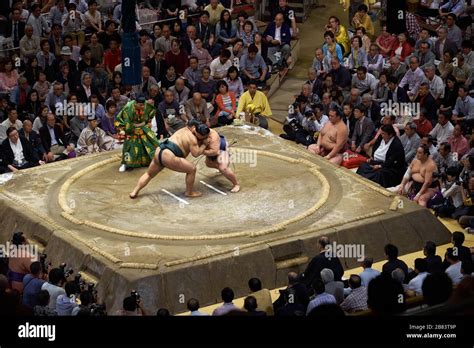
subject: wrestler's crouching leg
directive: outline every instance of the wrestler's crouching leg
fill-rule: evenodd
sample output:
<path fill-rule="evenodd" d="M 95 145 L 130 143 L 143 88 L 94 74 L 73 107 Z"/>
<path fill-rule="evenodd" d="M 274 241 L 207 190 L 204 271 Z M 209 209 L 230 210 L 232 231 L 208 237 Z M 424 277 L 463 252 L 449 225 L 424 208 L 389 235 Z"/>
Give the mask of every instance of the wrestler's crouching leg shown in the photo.
<path fill-rule="evenodd" d="M 218 168 L 221 173 L 231 182 L 233 186 L 231 190 L 230 190 L 232 193 L 236 193 L 240 191 L 240 186 L 238 183 L 235 173 L 231 170 L 229 166 L 230 164 L 230 159 L 229 155 L 227 151 L 221 151 L 220 155 L 219 155 L 217 160 L 218 164 Z"/>
<path fill-rule="evenodd" d="M 149 183 L 151 179 L 157 175 L 163 168 L 159 163 L 158 158 L 158 153 L 161 151 L 157 151 L 154 156 L 148 168 L 147 172 L 142 175 L 138 181 L 134 189 L 129 195 L 132 199 L 136 198 L 141 190 Z"/>

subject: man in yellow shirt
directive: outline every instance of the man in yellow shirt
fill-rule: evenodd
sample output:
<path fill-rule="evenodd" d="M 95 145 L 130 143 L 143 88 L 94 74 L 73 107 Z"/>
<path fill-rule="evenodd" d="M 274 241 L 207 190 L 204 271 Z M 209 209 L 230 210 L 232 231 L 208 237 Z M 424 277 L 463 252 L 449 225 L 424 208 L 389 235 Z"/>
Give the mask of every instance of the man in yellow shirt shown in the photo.
<path fill-rule="evenodd" d="M 361 27 L 365 28 L 366 32 L 367 33 L 369 37 L 373 38 L 375 34 L 375 31 L 373 23 L 369 15 L 368 14 L 368 8 L 365 4 L 361 4 L 358 8 L 357 12 L 354 17 L 352 21 L 354 28 L 357 28 Z"/>
<path fill-rule="evenodd" d="M 209 23 L 214 26 L 215 26 L 220 19 L 221 12 L 225 9 L 223 5 L 221 4 L 220 4 L 219 0 L 210 0 L 210 4 L 203 9 L 209 13 Z"/>
<path fill-rule="evenodd" d="M 272 112 L 267 98 L 265 94 L 257 90 L 257 83 L 254 79 L 248 83 L 248 90 L 242 94 L 238 101 L 238 105 L 237 114 L 240 114 L 242 112 L 246 112 L 249 104 L 253 104 L 256 110 L 260 111 L 260 115 L 256 117 L 259 119 L 259 126 L 265 129 L 268 129 L 268 122 L 266 118 L 272 115 Z"/>

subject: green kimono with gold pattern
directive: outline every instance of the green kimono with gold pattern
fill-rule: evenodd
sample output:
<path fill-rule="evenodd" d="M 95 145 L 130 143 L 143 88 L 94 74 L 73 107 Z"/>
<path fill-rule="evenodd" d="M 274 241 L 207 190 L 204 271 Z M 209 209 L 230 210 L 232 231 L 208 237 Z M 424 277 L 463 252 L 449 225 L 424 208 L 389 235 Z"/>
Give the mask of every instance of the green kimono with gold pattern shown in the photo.
<path fill-rule="evenodd" d="M 150 164 L 159 143 L 154 132 L 149 128 L 149 124 L 155 116 L 156 110 L 153 105 L 146 102 L 143 114 L 141 115 L 137 114 L 134 106 L 136 102 L 133 100 L 128 102 L 116 116 L 115 126 L 118 131 L 125 131 L 125 138 L 123 148 L 123 152 L 122 163 L 131 168 L 135 168 L 147 166 Z"/>

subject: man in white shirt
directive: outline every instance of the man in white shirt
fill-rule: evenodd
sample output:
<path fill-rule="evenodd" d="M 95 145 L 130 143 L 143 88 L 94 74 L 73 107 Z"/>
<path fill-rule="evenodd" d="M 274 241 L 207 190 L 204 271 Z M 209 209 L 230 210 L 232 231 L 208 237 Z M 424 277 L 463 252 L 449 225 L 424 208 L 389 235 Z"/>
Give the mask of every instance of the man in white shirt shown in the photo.
<path fill-rule="evenodd" d="M 410 296 L 417 296 L 422 295 L 422 285 L 424 280 L 428 274 L 427 270 L 428 270 L 427 260 L 421 258 L 417 258 L 414 263 L 415 271 L 418 275 L 412 279 L 408 284 L 407 293 Z"/>
<path fill-rule="evenodd" d="M 446 274 L 450 277 L 453 283 L 453 285 L 455 285 L 459 284 L 463 277 L 463 273 L 462 275 L 461 270 L 462 263 L 459 259 L 459 255 L 455 254 L 454 250 L 456 249 L 454 248 L 449 248 L 446 254 L 446 258 L 447 262 L 451 265 L 445 270 Z"/>
<path fill-rule="evenodd" d="M 400 82 L 399 87 L 402 88 L 408 88 L 408 95 L 411 97 L 415 97 L 422 82 L 426 81 L 425 75 L 419 67 L 419 59 L 416 57 L 411 57 L 409 61 L 409 68 Z"/>
<path fill-rule="evenodd" d="M 8 117 L 5 121 L 0 124 L 0 143 L 4 141 L 7 137 L 7 136 L 6 132 L 8 128 L 13 127 L 17 129 L 19 131 L 23 126 L 22 122 L 18 120 L 18 114 L 16 109 L 14 108 L 9 108 L 8 111 Z"/>
<path fill-rule="evenodd" d="M 438 77 L 435 73 L 436 68 L 432 65 L 429 65 L 424 68 L 425 76 L 428 81 L 430 91 L 433 97 L 437 100 L 444 98 L 444 96 L 445 86 L 443 81 L 439 75 Z"/>
<path fill-rule="evenodd" d="M 212 76 L 214 80 L 219 80 L 224 78 L 227 74 L 228 69 L 232 66 L 232 61 L 231 63 L 230 58 L 231 54 L 230 51 L 226 49 L 222 49 L 220 53 L 219 57 L 215 58 L 210 64 L 211 76 Z"/>
<path fill-rule="evenodd" d="M 375 278 L 381 274 L 379 271 L 372 268 L 373 262 L 373 258 L 369 257 L 367 257 L 362 261 L 362 266 L 364 269 L 359 275 L 361 279 L 361 286 L 365 287 L 367 288 L 371 280 Z"/>
<path fill-rule="evenodd" d="M 372 93 L 375 89 L 378 81 L 375 76 L 368 72 L 366 67 L 361 66 L 357 68 L 357 73 L 353 75 L 352 82 L 352 88 L 356 88 L 361 91 L 361 94 Z"/>
<path fill-rule="evenodd" d="M 452 135 L 454 128 L 453 124 L 451 122 L 450 123 L 448 118 L 444 112 L 439 112 L 438 118 L 438 122 L 434 128 L 433 128 L 429 134 L 430 135 L 437 140 L 437 144 L 440 144 L 444 142 L 447 142 L 449 138 Z"/>
<path fill-rule="evenodd" d="M 458 122 L 474 122 L 474 98 L 470 97 L 468 87 L 464 86 L 460 86 L 458 90 L 458 97 L 455 106 L 453 110 L 453 121 Z"/>
<path fill-rule="evenodd" d="M 462 52 L 464 59 L 465 64 L 467 65 L 472 69 L 474 69 L 474 53 L 472 49 L 473 47 L 471 40 L 464 40 L 462 43 Z"/>
<path fill-rule="evenodd" d="M 38 37 L 47 37 L 50 31 L 50 27 L 48 23 L 45 18 L 41 14 L 41 9 L 40 5 L 36 4 L 32 5 L 32 9 L 27 21 L 27 24 L 32 26 L 33 30 L 33 35 L 37 36 Z"/>

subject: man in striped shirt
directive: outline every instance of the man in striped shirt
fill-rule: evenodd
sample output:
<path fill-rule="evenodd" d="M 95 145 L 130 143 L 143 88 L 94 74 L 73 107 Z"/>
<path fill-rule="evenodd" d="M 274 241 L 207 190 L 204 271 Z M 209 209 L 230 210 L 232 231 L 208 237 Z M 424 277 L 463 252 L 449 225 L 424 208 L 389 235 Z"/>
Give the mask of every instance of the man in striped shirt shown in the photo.
<path fill-rule="evenodd" d="M 322 280 L 320 279 L 316 279 L 313 283 L 313 288 L 316 294 L 316 295 L 310 302 L 307 308 L 306 315 L 307 316 L 310 314 L 313 309 L 321 305 L 328 304 L 336 304 L 336 300 L 334 296 L 330 294 L 325 291 L 325 286 Z"/>

